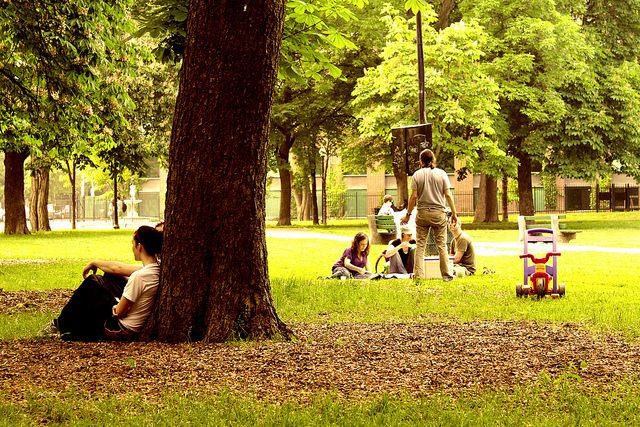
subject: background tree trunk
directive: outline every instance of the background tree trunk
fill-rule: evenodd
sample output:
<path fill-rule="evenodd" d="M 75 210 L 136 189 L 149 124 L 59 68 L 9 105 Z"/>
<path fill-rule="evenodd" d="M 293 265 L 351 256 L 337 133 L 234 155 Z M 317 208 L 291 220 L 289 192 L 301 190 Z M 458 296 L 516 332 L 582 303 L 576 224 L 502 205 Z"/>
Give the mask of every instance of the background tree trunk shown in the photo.
<path fill-rule="evenodd" d="M 509 220 L 508 203 L 509 205 L 508 198 L 508 177 L 505 173 L 502 177 L 502 193 L 501 197 L 502 201 L 502 222 L 508 222 Z"/>
<path fill-rule="evenodd" d="M 29 220 L 32 231 L 37 232 L 39 229 L 39 222 L 38 217 L 39 213 L 38 208 L 38 200 L 39 182 L 36 170 L 32 170 L 30 176 L 31 174 L 31 189 L 29 197 Z"/>
<path fill-rule="evenodd" d="M 404 204 L 406 208 L 409 197 L 408 182 L 408 177 L 406 171 L 398 169 L 394 166 L 393 169 L 393 173 L 396 180 L 397 188 L 397 197 L 400 203 Z"/>
<path fill-rule="evenodd" d="M 291 332 L 277 316 L 272 300 L 268 275 L 265 233 L 266 152 L 270 111 L 283 27 L 284 0 L 241 2 L 229 0 L 190 0 L 189 7 L 187 41 L 170 147 L 166 215 L 165 242 L 157 307 L 149 323 L 146 334 L 170 342 L 193 340 L 219 342 L 231 339 L 256 339 L 291 336 Z"/>
<path fill-rule="evenodd" d="M 316 164 L 314 160 L 312 167 L 312 170 L 310 175 L 311 185 L 311 191 L 312 213 L 312 218 L 314 226 L 319 224 L 319 217 L 318 206 L 317 193 L 316 170 Z"/>
<path fill-rule="evenodd" d="M 529 155 L 525 153 L 518 153 L 517 157 L 519 161 L 518 168 L 518 183 L 519 205 L 519 214 L 527 216 L 534 215 L 535 213 L 535 209 L 533 201 L 533 196 L 531 176 L 532 165 Z"/>
<path fill-rule="evenodd" d="M 26 222 L 26 217 L 24 195 L 24 163 L 28 156 L 28 152 L 18 152 L 6 151 L 4 160 L 5 172 L 5 189 L 4 193 L 5 215 L 5 234 L 9 235 L 20 234 L 30 234 Z"/>
<path fill-rule="evenodd" d="M 497 183 L 496 179 L 485 174 L 481 174 L 480 179 L 478 202 L 475 210 L 474 223 L 487 222 L 498 222 L 497 196 Z"/>
<path fill-rule="evenodd" d="M 49 168 L 45 167 L 38 167 L 31 172 L 31 190 L 29 206 L 30 206 L 30 212 L 29 214 L 32 231 L 51 231 L 48 216 L 49 175 Z"/>
<path fill-rule="evenodd" d="M 289 162 L 289 153 L 296 139 L 291 135 L 286 135 L 284 140 L 279 146 L 277 152 L 277 159 L 281 190 L 280 197 L 280 202 L 279 219 L 277 225 L 291 225 L 291 201 L 292 181 L 291 166 Z"/>
<path fill-rule="evenodd" d="M 303 220 L 307 221 L 311 220 L 312 216 L 312 204 L 310 187 L 309 183 L 305 183 L 303 187 Z"/>
<path fill-rule="evenodd" d="M 298 221 L 301 221 L 303 218 L 303 195 L 302 188 L 296 188 L 298 187 L 294 188 L 293 189 L 293 194 L 296 204 L 296 216 Z"/>
<path fill-rule="evenodd" d="M 450 24 L 450 17 L 451 13 L 455 7 L 457 1 L 453 0 L 442 0 L 441 5 L 438 12 L 438 21 L 435 29 L 441 30 L 447 28 Z"/>
<path fill-rule="evenodd" d="M 322 221 L 323 225 L 327 225 L 328 221 L 327 214 L 328 216 L 327 195 L 327 178 L 329 163 L 329 155 L 321 158 L 323 163 L 322 172 L 321 187 L 322 187 L 321 191 L 322 195 L 321 194 L 322 199 L 321 204 L 322 202 Z"/>

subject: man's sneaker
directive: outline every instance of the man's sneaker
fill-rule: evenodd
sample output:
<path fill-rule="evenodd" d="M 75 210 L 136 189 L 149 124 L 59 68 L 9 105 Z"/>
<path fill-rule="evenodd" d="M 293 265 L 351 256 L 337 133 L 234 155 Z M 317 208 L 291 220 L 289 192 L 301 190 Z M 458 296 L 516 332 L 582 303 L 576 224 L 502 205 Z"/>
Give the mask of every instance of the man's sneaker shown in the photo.
<path fill-rule="evenodd" d="M 449 282 L 453 280 L 455 278 L 452 276 L 447 276 L 449 275 L 443 277 L 443 279 L 444 282 Z"/>

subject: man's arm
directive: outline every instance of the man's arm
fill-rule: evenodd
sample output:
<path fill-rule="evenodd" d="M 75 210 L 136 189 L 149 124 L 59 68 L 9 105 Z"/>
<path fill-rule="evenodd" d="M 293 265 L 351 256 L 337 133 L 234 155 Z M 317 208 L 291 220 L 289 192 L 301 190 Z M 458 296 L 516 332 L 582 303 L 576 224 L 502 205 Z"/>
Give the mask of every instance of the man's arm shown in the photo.
<path fill-rule="evenodd" d="M 130 310 L 133 305 L 133 302 L 129 301 L 126 297 L 122 297 L 119 301 L 117 305 L 113 306 L 112 313 L 112 314 L 118 318 L 122 318 L 126 316 Z"/>
<path fill-rule="evenodd" d="M 451 223 L 454 225 L 458 224 L 457 223 L 457 213 L 454 200 L 450 190 L 451 189 L 447 188 L 445 190 L 445 197 L 450 208 L 452 213 L 451 218 Z"/>
<path fill-rule="evenodd" d="M 142 268 L 142 266 L 129 264 L 124 263 L 115 261 L 107 261 L 95 260 L 90 262 L 84 267 L 83 272 L 83 278 L 86 278 L 90 274 L 94 274 L 98 268 L 105 273 L 120 276 L 130 276 L 134 272 Z"/>
<path fill-rule="evenodd" d="M 401 218 L 401 224 L 405 224 L 408 223 L 411 213 L 413 210 L 416 204 L 417 199 L 417 195 L 416 190 L 413 190 L 411 195 L 409 201 L 408 200 L 407 212 L 403 218 Z"/>

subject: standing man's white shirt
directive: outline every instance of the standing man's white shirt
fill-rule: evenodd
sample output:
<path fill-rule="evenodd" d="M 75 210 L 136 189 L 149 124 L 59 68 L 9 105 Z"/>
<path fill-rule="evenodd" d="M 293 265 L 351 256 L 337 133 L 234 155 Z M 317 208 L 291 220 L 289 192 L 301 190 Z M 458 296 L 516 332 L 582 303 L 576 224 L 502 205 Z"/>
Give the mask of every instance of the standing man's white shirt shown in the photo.
<path fill-rule="evenodd" d="M 132 331 L 137 332 L 141 329 L 152 310 L 156 292 L 159 283 L 160 267 L 159 263 L 152 263 L 147 265 L 131 274 L 125 287 L 122 296 L 133 303 L 132 307 L 125 317 L 120 319 L 120 323 Z"/>

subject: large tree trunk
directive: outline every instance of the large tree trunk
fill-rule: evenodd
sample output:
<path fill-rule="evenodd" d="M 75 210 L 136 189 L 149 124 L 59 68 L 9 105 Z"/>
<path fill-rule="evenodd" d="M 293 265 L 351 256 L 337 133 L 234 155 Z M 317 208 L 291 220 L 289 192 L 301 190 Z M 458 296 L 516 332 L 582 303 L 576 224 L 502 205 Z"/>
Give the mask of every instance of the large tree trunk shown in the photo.
<path fill-rule="evenodd" d="M 478 201 L 475 211 L 474 219 L 474 223 L 485 222 L 498 222 L 497 195 L 497 183 L 496 179 L 485 174 L 481 174 L 480 181 Z"/>
<path fill-rule="evenodd" d="M 533 196 L 531 176 L 532 165 L 531 164 L 531 159 L 527 153 L 518 153 L 517 157 L 519 161 L 518 168 L 518 183 L 519 205 L 519 211 L 520 215 L 530 216 L 535 214 L 535 209 L 533 201 Z"/>
<path fill-rule="evenodd" d="M 291 336 L 291 332 L 278 317 L 273 304 L 268 276 L 265 232 L 266 152 L 270 111 L 283 27 L 284 0 L 250 2 L 191 0 L 189 4 L 187 43 L 174 120 L 170 149 L 166 213 L 165 241 L 157 308 L 149 322 L 147 334 L 169 342 L 200 340 L 219 342 L 231 339 L 256 339 Z"/>
<path fill-rule="evenodd" d="M 31 174 L 31 190 L 29 206 L 30 204 L 30 213 L 29 215 L 32 231 L 51 231 L 48 216 L 49 175 L 49 168 L 44 167 L 40 167 L 33 170 Z"/>
<path fill-rule="evenodd" d="M 502 221 L 507 223 L 509 219 L 508 206 L 508 177 L 505 173 L 502 177 L 502 193 L 501 197 L 502 207 Z"/>
<path fill-rule="evenodd" d="M 4 160 L 5 172 L 5 189 L 4 193 L 5 215 L 5 234 L 9 235 L 20 234 L 30 234 L 26 222 L 26 217 L 24 195 L 24 162 L 28 156 L 28 152 L 18 152 L 6 151 Z"/>
<path fill-rule="evenodd" d="M 289 154 L 295 140 L 294 136 L 286 135 L 283 142 L 279 145 L 276 153 L 277 157 L 278 171 L 279 171 L 281 192 L 280 195 L 280 204 L 279 219 L 277 225 L 291 225 L 291 201 L 292 181 L 291 166 L 289 162 Z"/>

